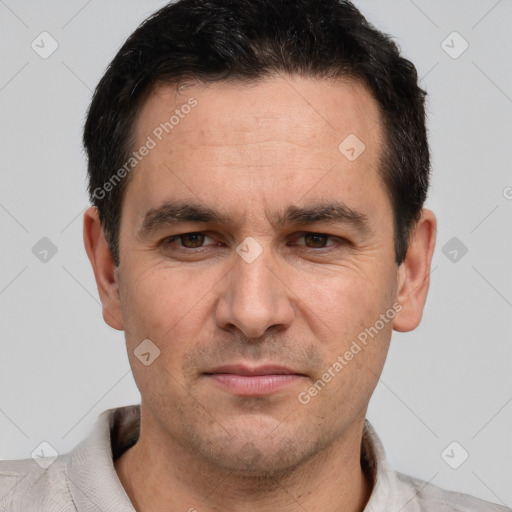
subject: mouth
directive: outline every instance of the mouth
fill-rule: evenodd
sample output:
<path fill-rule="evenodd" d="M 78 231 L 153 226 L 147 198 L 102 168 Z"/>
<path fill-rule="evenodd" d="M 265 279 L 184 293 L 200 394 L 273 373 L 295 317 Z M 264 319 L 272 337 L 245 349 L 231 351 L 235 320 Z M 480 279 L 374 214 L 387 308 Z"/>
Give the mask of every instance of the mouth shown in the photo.
<path fill-rule="evenodd" d="M 275 393 L 296 384 L 307 376 L 288 367 L 273 365 L 268 365 L 256 367 L 249 367 L 245 365 L 227 365 L 215 368 L 204 373 L 204 374 L 211 382 L 225 391 L 238 396 L 263 396 Z"/>

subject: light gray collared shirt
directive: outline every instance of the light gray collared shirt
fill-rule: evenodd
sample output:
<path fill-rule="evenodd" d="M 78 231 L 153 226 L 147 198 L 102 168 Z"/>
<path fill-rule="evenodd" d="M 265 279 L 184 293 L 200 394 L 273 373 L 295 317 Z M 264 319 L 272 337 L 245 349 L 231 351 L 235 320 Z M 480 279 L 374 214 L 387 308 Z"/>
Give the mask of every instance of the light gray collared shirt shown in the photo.
<path fill-rule="evenodd" d="M 46 469 L 44 460 L 35 461 L 31 459 L 8 461 L 0 461 L 0 512 L 135 512 L 115 470 L 113 461 L 135 443 L 139 434 L 140 406 L 134 405 L 104 411 L 99 417 L 90 435 L 75 447 L 70 453 L 58 456 Z M 512 512 L 511 508 L 495 505 L 468 495 L 442 489 L 434 485 L 398 472 L 388 466 L 383 446 L 369 422 L 365 420 L 362 442 L 362 464 L 369 469 L 373 482 L 372 494 L 364 512 L 423 512 L 427 511 L 444 512 Z"/>

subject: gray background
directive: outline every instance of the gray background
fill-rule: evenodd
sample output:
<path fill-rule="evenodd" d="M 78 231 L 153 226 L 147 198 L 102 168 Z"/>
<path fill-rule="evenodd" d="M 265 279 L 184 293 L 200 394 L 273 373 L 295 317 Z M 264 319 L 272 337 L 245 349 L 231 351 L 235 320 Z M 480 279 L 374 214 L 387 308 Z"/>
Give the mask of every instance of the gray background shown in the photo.
<path fill-rule="evenodd" d="M 401 0 L 361 0 L 356 3 L 375 26 L 395 36 L 405 55 L 414 62 L 429 94 L 429 124 L 434 172 L 428 206 L 436 212 L 439 222 L 430 293 L 421 326 L 410 334 L 395 333 L 386 366 L 370 405 L 368 417 L 383 440 L 391 464 L 399 470 L 447 488 L 512 506 L 512 345 L 511 341 L 512 305 L 512 189 L 511 158 L 512 68 L 511 64 L 512 4 L 510 0 L 451 1 Z M 42 441 L 48 441 L 60 454 L 68 451 L 88 434 L 98 414 L 108 408 L 140 401 L 129 367 L 122 334 L 104 325 L 93 274 L 82 243 L 82 213 L 87 205 L 85 161 L 81 146 L 81 129 L 92 91 L 120 45 L 145 17 L 165 3 L 157 0 L 22 1 L 0 0 L 0 104 L 1 108 L 0 195 L 0 308 L 2 335 L 0 365 L 0 458 L 27 458 Z M 40 35 L 45 30 L 58 44 L 56 51 L 45 60 L 31 48 L 32 40 L 42 46 Z M 58 250 L 41 261 L 33 247 L 47 236 Z M 441 455 L 452 441 L 459 443 L 449 454 L 452 465 L 461 461 L 461 446 L 470 456 L 458 469 L 452 469 Z M 51 48 L 49 39 L 45 39 L 45 50 Z"/>

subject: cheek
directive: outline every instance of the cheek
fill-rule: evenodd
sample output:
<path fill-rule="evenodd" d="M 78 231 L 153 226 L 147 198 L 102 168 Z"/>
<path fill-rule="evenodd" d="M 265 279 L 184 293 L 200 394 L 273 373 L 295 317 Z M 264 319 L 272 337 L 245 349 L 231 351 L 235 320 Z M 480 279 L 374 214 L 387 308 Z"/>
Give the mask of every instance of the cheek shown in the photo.
<path fill-rule="evenodd" d="M 313 312 L 307 321 L 311 327 L 316 324 L 315 336 L 322 344 L 323 367 L 318 367 L 313 382 L 321 381 L 317 386 L 313 385 L 304 390 L 307 396 L 315 396 L 313 401 L 319 409 L 335 411 L 342 416 L 348 412 L 357 413 L 365 406 L 374 390 L 386 359 L 391 335 L 394 310 L 382 321 L 380 315 L 390 311 L 389 294 L 385 286 L 391 283 L 378 283 L 374 281 L 368 281 L 352 273 L 352 278 L 337 276 L 325 281 L 323 288 L 309 289 L 308 304 Z M 327 382 L 324 389 L 322 382 Z"/>
<path fill-rule="evenodd" d="M 131 275 L 137 276 L 124 285 L 122 299 L 123 316 L 125 320 L 125 336 L 128 355 L 134 378 L 145 400 L 164 409 L 165 390 L 174 389 L 177 396 L 182 388 L 182 376 L 179 370 L 182 360 L 187 352 L 193 349 L 192 345 L 199 338 L 198 331 L 202 324 L 198 317 L 202 308 L 201 293 L 185 279 L 181 279 L 182 273 L 174 269 L 158 269 L 154 267 Z M 139 345 L 146 339 L 151 340 L 157 350 L 150 355 L 159 354 L 148 366 L 137 355 Z"/>
<path fill-rule="evenodd" d="M 374 271 L 370 274 L 360 268 L 340 266 L 333 271 L 312 279 L 304 279 L 298 294 L 303 298 L 304 314 L 311 318 L 317 317 L 316 322 L 324 326 L 330 336 L 341 341 L 355 335 L 370 324 L 373 324 L 388 307 L 389 296 L 388 289 L 390 283 L 386 282 L 382 275 Z M 297 277 L 296 283 L 300 282 Z"/>
<path fill-rule="evenodd" d="M 170 351 L 174 358 L 178 358 L 180 352 L 190 347 L 190 343 L 197 339 L 197 334 L 205 324 L 205 316 L 212 296 L 209 290 L 214 290 L 218 278 L 215 272 L 191 272 L 187 270 L 165 267 L 160 263 L 127 275 L 136 276 L 123 285 L 122 304 L 127 343 L 132 350 L 144 339 L 149 338 L 159 347 L 163 355 Z"/>
<path fill-rule="evenodd" d="M 360 396 L 368 400 L 376 385 L 387 355 L 392 329 L 392 321 L 394 310 L 390 310 L 393 300 L 390 292 L 393 283 L 387 278 L 387 272 L 364 273 L 361 268 L 351 267 L 337 270 L 330 278 L 322 280 L 322 286 L 311 287 L 304 291 L 308 299 L 307 304 L 313 313 L 303 313 L 309 315 L 307 322 L 313 329 L 314 335 L 322 344 L 324 366 L 315 377 L 321 379 L 330 379 L 329 370 L 336 375 L 329 386 L 329 390 L 320 400 L 331 400 L 347 405 L 347 397 L 353 397 L 354 402 L 348 401 L 356 408 L 362 404 L 356 397 Z M 392 311 L 382 322 L 380 315 Z"/>

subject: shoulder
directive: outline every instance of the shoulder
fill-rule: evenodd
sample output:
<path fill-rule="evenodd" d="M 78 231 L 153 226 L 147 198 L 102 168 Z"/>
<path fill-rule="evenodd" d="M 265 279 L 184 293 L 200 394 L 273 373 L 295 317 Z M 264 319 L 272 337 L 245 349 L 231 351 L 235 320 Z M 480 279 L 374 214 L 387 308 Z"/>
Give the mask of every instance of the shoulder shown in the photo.
<path fill-rule="evenodd" d="M 362 461 L 373 478 L 373 490 L 366 508 L 364 512 L 380 512 L 390 510 L 406 512 L 512 512 L 512 509 L 505 506 L 494 504 L 467 494 L 444 489 L 424 480 L 399 472 L 388 464 L 383 446 L 377 434 L 368 420 L 365 420 L 362 442 Z"/>
<path fill-rule="evenodd" d="M 69 490 L 65 471 L 67 462 L 67 455 L 58 456 L 48 467 L 42 467 L 32 459 L 16 460 L 6 460 L 0 461 L 0 510 L 11 512 L 26 512 L 30 510 L 50 510 L 54 512 L 68 512 L 75 509 L 70 507 L 72 500 Z"/>
<path fill-rule="evenodd" d="M 437 512 L 512 512 L 510 508 L 488 502 L 470 495 L 444 489 L 433 484 L 396 471 L 395 474 L 403 489 L 408 489 L 410 507 L 405 507 L 404 512 L 409 510 L 420 511 L 434 510 Z"/>

